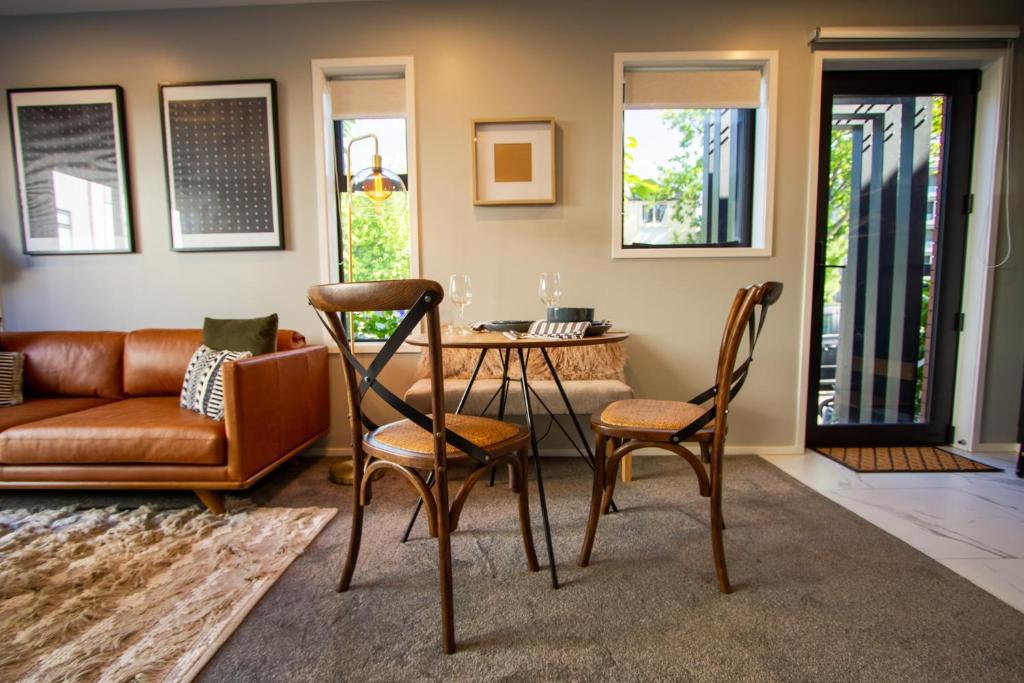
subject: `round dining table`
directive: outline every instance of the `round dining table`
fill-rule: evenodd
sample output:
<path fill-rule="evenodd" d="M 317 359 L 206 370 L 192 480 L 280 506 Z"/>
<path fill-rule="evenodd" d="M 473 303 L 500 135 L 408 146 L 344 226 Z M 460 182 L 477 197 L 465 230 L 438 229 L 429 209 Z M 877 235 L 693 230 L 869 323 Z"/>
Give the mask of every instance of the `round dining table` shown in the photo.
<path fill-rule="evenodd" d="M 478 374 L 489 351 L 496 350 L 501 357 L 503 374 L 498 393 L 498 419 L 503 419 L 508 393 L 510 361 L 514 352 L 522 369 L 519 378 L 527 427 L 531 437 L 531 446 L 550 571 L 552 587 L 557 589 L 559 585 L 552 543 L 536 429 L 534 424 L 530 385 L 526 370 L 528 354 L 535 349 L 541 353 L 582 445 L 577 450 L 592 469 L 595 462 L 590 443 L 565 391 L 554 364 L 549 356 L 548 349 L 598 345 L 622 342 L 630 336 L 626 331 L 610 331 L 600 335 L 571 338 L 542 337 L 486 331 L 473 331 L 466 334 L 444 334 L 441 339 L 441 348 L 466 349 L 478 349 L 480 353 L 454 413 L 461 413 L 466 403 Z M 409 335 L 406 342 L 413 346 L 428 347 L 426 334 Z M 422 504 L 420 500 L 403 536 L 403 542 L 407 539 Z"/>

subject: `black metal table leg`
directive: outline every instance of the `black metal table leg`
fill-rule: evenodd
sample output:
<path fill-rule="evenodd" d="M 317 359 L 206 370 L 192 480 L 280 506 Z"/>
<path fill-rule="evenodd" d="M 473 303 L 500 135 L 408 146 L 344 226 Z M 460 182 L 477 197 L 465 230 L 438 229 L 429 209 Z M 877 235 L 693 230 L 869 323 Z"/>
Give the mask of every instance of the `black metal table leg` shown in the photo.
<path fill-rule="evenodd" d="M 418 498 L 413 512 L 409 520 L 406 528 L 401 538 L 401 542 L 406 543 L 421 510 L 423 503 L 422 499 Z M 433 487 L 434 477 L 434 472 L 432 471 L 427 475 L 426 484 L 428 488 Z"/>
<path fill-rule="evenodd" d="M 461 413 L 468 398 L 479 371 L 484 361 L 488 349 L 484 348 L 481 352 L 476 363 L 455 411 L 455 415 Z M 422 499 L 418 499 L 412 514 L 405 530 L 401 538 L 401 542 L 406 543 L 423 504 Z M 426 481 L 428 488 L 433 485 L 434 473 L 432 470 L 428 475 Z"/>
<path fill-rule="evenodd" d="M 499 421 L 504 419 L 505 411 L 507 403 L 508 387 L 508 375 L 511 349 L 506 349 L 503 358 L 503 371 L 501 380 L 499 404 L 497 418 Z M 495 482 L 496 468 L 490 470 L 488 486 L 493 487 Z"/>
<path fill-rule="evenodd" d="M 595 464 L 595 458 L 583 429 L 573 409 L 555 368 L 550 358 L 546 348 L 541 347 L 540 350 L 569 415 L 576 428 L 579 437 L 589 458 L 588 463 L 593 471 Z M 610 503 L 611 508 L 614 512 L 618 512 L 613 499 Z"/>
<path fill-rule="evenodd" d="M 540 457 L 532 416 L 529 388 L 526 369 L 526 363 L 521 347 L 517 352 L 521 367 L 521 375 L 520 379 L 524 401 L 524 406 L 527 425 L 531 438 L 531 444 L 536 473 L 538 491 L 551 577 L 552 587 L 556 590 L 559 586 L 555 561 L 548 514 L 542 476 Z"/>
<path fill-rule="evenodd" d="M 479 372 L 486 356 L 488 349 L 484 348 L 481 351 L 467 384 L 454 412 L 457 414 L 461 414 Z"/>

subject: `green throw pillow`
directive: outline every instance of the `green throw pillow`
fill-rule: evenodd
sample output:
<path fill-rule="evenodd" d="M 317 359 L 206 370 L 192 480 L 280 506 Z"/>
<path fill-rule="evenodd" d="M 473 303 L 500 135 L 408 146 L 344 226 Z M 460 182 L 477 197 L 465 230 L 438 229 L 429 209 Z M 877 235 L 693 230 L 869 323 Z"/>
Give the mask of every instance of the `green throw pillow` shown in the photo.
<path fill-rule="evenodd" d="M 255 355 L 275 352 L 277 347 L 278 315 L 274 313 L 266 317 L 251 319 L 219 319 L 205 318 L 203 329 L 203 344 L 214 350 L 248 351 Z"/>

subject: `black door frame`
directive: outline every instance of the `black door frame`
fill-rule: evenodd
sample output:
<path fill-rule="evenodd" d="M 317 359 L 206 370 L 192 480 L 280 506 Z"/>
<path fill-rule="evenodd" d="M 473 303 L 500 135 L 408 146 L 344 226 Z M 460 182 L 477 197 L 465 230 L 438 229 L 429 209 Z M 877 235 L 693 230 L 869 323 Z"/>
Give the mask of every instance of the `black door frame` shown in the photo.
<path fill-rule="evenodd" d="M 980 72 L 976 70 L 939 70 L 883 71 L 827 71 L 823 73 L 820 109 L 819 152 L 810 349 L 807 397 L 806 444 L 810 446 L 932 445 L 950 443 L 952 439 L 952 417 L 968 216 L 970 208 L 970 176 Z M 821 372 L 821 333 L 823 313 L 824 249 L 827 226 L 833 97 L 837 95 L 881 96 L 893 94 L 915 96 L 942 94 L 948 97 L 945 119 L 945 147 L 940 208 L 937 218 L 936 276 L 933 280 L 934 313 L 929 371 L 930 403 L 926 423 L 817 425 L 818 392 Z"/>

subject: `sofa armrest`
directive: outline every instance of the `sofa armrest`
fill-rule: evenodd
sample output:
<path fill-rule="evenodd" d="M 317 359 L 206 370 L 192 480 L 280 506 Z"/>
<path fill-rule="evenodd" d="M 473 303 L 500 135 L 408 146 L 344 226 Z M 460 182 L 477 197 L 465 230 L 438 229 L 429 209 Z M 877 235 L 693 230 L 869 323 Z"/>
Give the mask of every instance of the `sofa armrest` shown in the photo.
<path fill-rule="evenodd" d="M 329 393 L 327 351 L 326 346 L 308 346 L 297 349 L 266 354 L 224 365 L 225 423 L 228 445 L 228 474 L 233 481 L 245 481 L 272 465 L 295 449 L 326 432 L 329 425 Z"/>

